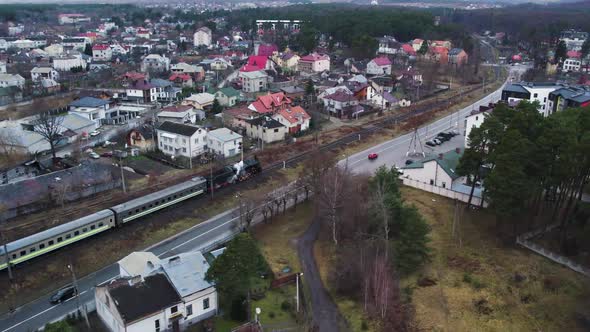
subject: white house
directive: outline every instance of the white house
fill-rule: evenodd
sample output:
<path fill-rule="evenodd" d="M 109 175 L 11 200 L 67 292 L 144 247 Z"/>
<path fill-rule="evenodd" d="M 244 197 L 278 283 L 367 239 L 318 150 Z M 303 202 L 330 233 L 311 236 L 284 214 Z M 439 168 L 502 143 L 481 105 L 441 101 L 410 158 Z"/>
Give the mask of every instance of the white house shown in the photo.
<path fill-rule="evenodd" d="M 215 95 L 208 93 L 199 93 L 197 94 L 193 94 L 182 101 L 183 106 L 184 105 L 190 105 L 194 107 L 195 109 L 202 110 L 207 107 L 213 105 L 215 99 Z"/>
<path fill-rule="evenodd" d="M 0 88 L 10 87 L 14 86 L 19 88 L 23 88 L 25 84 L 25 79 L 21 76 L 18 74 L 9 74 L 4 73 L 0 74 Z"/>
<path fill-rule="evenodd" d="M 54 57 L 63 55 L 64 53 L 64 49 L 63 45 L 59 44 L 52 44 L 46 47 L 45 47 L 44 51 L 47 52 L 50 57 Z"/>
<path fill-rule="evenodd" d="M 157 129 L 158 145 L 158 149 L 165 154 L 172 156 L 183 156 L 189 158 L 195 157 L 205 152 L 207 148 L 207 132 L 204 128 L 194 125 L 183 124 L 169 121 L 164 121 Z"/>
<path fill-rule="evenodd" d="M 463 182 L 459 179 L 462 178 L 455 172 L 463 152 L 461 149 L 457 148 L 457 149 L 422 159 L 402 168 L 404 172 L 404 177 L 420 182 L 443 188 L 451 189 L 454 183 L 458 183 Z"/>
<path fill-rule="evenodd" d="M 321 54 L 313 53 L 306 56 L 300 58 L 298 64 L 298 70 L 302 72 L 311 73 L 318 73 L 330 70 L 330 57 L 325 54 Z"/>
<path fill-rule="evenodd" d="M 170 70 L 170 59 L 164 56 L 157 54 L 148 54 L 143 60 L 141 64 L 141 71 L 144 72 L 150 71 L 159 72 L 166 72 Z"/>
<path fill-rule="evenodd" d="M 85 70 L 87 66 L 87 63 L 80 54 L 76 55 L 59 57 L 54 58 L 52 65 L 55 70 L 60 71 L 69 71 L 75 68 L 81 68 Z"/>
<path fill-rule="evenodd" d="M 579 51 L 581 50 L 584 43 L 587 38 L 588 40 L 588 33 L 586 32 L 575 30 L 566 30 L 561 32 L 560 41 L 564 41 L 568 50 Z"/>
<path fill-rule="evenodd" d="M 211 46 L 212 40 L 212 31 L 207 27 L 201 27 L 194 33 L 193 38 L 193 44 L 195 47 L 204 46 L 208 47 Z"/>
<path fill-rule="evenodd" d="M 162 108 L 161 112 L 157 113 L 158 122 L 162 123 L 163 122 L 168 121 L 180 123 L 194 123 L 198 120 L 200 120 L 205 117 L 205 113 L 201 111 L 197 112 L 192 105 L 177 105 L 175 106 L 170 106 Z"/>
<path fill-rule="evenodd" d="M 246 126 L 246 132 L 248 136 L 254 139 L 263 141 L 265 143 L 270 143 L 284 140 L 288 132 L 288 128 L 276 120 L 275 120 L 268 116 L 262 116 L 253 119 L 245 120 Z"/>
<path fill-rule="evenodd" d="M 367 64 L 366 73 L 370 75 L 391 75 L 392 68 L 392 64 L 391 60 L 387 57 L 380 57 L 373 59 Z"/>
<path fill-rule="evenodd" d="M 253 71 L 251 72 L 239 72 L 239 77 L 242 84 L 242 91 L 247 93 L 251 93 L 263 91 L 267 90 L 269 82 L 269 77 L 267 73 L 263 71 Z"/>
<path fill-rule="evenodd" d="M 568 72 L 579 72 L 581 68 L 582 62 L 580 59 L 574 58 L 569 58 L 564 61 L 562 68 L 563 71 Z"/>
<path fill-rule="evenodd" d="M 131 332 L 158 331 L 181 331 L 198 322 L 213 316 L 217 313 L 218 299 L 215 287 L 204 279 L 209 266 L 203 255 L 199 252 L 189 252 L 162 259 L 149 252 L 135 252 L 119 261 L 120 277 L 97 286 L 95 290 L 95 297 L 97 312 L 100 318 L 111 331 L 118 332 L 122 331 Z"/>
<path fill-rule="evenodd" d="M 58 22 L 60 25 L 69 24 L 75 24 L 83 22 L 90 22 L 91 18 L 87 16 L 82 14 L 76 13 L 67 13 L 65 14 L 59 14 L 58 17 Z"/>
<path fill-rule="evenodd" d="M 469 148 L 469 136 L 472 129 L 480 127 L 483 123 L 487 115 L 493 111 L 493 106 L 480 106 L 479 110 L 475 110 L 465 117 L 464 124 L 464 129 L 465 145 L 464 143 L 465 148 Z"/>
<path fill-rule="evenodd" d="M 92 54 L 93 60 L 98 61 L 110 61 L 112 58 L 113 52 L 109 45 L 106 45 L 102 44 L 100 45 L 94 45 L 92 48 Z"/>
<path fill-rule="evenodd" d="M 92 97 L 84 97 L 69 103 L 69 114 L 76 114 L 83 117 L 95 122 L 95 128 L 99 128 L 102 124 L 102 120 L 106 118 L 106 113 L 110 108 L 110 101 L 96 98 Z"/>
<path fill-rule="evenodd" d="M 7 71 L 6 62 L 2 61 L 0 61 L 0 73 L 6 73 Z"/>
<path fill-rule="evenodd" d="M 59 74 L 57 71 L 50 67 L 36 67 L 31 70 L 31 78 L 33 82 L 39 82 L 44 79 L 50 79 L 56 81 L 59 79 Z"/>
<path fill-rule="evenodd" d="M 137 101 L 145 103 L 149 103 L 156 102 L 158 97 L 157 91 L 158 89 L 156 86 L 150 83 L 146 80 L 138 80 L 126 88 L 126 95 L 128 100 Z"/>
<path fill-rule="evenodd" d="M 231 87 L 228 87 L 220 89 L 215 93 L 215 100 L 216 98 L 221 106 L 232 107 L 237 103 L 240 97 L 240 92 Z"/>
<path fill-rule="evenodd" d="M 506 102 L 510 105 L 516 104 L 522 100 L 539 103 L 538 111 L 545 116 L 551 115 L 551 107 L 549 107 L 548 102 L 549 94 L 554 91 L 562 87 L 562 85 L 555 83 L 540 83 L 525 82 L 521 83 L 517 83 L 507 84 L 502 91 L 502 100 Z"/>
<path fill-rule="evenodd" d="M 65 38 L 62 40 L 62 44 L 64 48 L 68 48 L 74 50 L 83 51 L 85 50 L 86 44 L 87 44 L 91 43 L 89 39 L 84 37 L 74 37 L 70 38 Z"/>
<path fill-rule="evenodd" d="M 199 73 L 203 72 L 203 68 L 199 66 L 191 65 L 187 63 L 183 62 L 179 62 L 181 63 L 173 64 L 170 69 L 172 73 L 185 73 L 193 75 Z"/>
<path fill-rule="evenodd" d="M 208 149 L 212 152 L 219 155 L 223 155 L 225 157 L 231 157 L 240 153 L 242 148 L 242 136 L 226 128 L 221 128 L 210 131 L 207 136 L 208 142 Z"/>

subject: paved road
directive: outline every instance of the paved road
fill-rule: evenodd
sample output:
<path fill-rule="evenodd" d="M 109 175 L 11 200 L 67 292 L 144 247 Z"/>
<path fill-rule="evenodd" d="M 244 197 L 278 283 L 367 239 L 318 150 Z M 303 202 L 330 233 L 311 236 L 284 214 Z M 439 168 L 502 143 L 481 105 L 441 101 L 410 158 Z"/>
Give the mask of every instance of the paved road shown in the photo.
<path fill-rule="evenodd" d="M 238 218 L 234 217 L 232 211 L 227 211 L 204 222 L 168 240 L 146 249 L 161 257 L 166 257 L 181 252 L 193 250 L 201 250 L 227 238 L 235 233 Z M 0 332 L 17 331 L 29 331 L 34 330 L 42 326 L 47 322 L 55 321 L 75 310 L 77 305 L 74 299 L 56 306 L 49 305 L 49 293 L 37 300 L 18 308 L 14 313 L 0 316 Z M 407 134 L 340 160 L 342 164 L 348 162 L 348 166 L 355 172 L 373 172 L 381 165 L 402 165 L 413 134 Z M 420 129 L 419 134 L 422 141 L 435 135 L 440 131 L 452 128 L 459 128 L 462 133 L 463 120 L 464 116 L 477 106 L 497 100 L 500 95 L 498 90 L 474 104 L 474 106 L 467 107 L 456 113 L 448 116 Z M 94 286 L 116 277 L 119 269 L 115 263 L 105 268 L 78 280 L 81 293 L 79 300 L 81 304 L 93 302 L 93 290 Z M 438 149 L 443 150 L 448 150 L 463 144 L 463 136 L 457 136 L 452 140 L 432 150 L 426 149 L 426 153 L 438 153 Z M 368 152 L 376 152 L 380 154 L 379 158 L 374 161 L 367 161 Z M 511 67 L 511 71 L 522 71 L 526 69 L 520 66 Z"/>

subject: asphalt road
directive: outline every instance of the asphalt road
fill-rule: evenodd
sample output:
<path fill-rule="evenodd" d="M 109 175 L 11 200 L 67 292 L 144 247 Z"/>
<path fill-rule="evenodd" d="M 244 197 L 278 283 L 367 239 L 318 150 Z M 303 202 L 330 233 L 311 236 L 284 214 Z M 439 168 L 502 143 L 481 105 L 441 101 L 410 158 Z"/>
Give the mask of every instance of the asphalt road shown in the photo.
<path fill-rule="evenodd" d="M 75 311 L 77 306 L 87 304 L 91 305 L 94 301 L 94 286 L 115 278 L 118 274 L 118 267 L 116 263 L 78 280 L 80 295 L 78 299 L 72 299 L 56 306 L 49 304 L 49 294 L 18 308 L 14 312 L 0 317 L 0 332 L 17 331 L 32 331 L 42 326 L 46 323 L 58 320 L 70 313 Z M 161 257 L 167 257 L 176 253 L 207 248 L 230 238 L 236 231 L 236 227 L 239 220 L 234 215 L 236 210 L 231 210 L 218 215 L 171 238 L 146 249 Z M 350 156 L 344 156 L 340 163 L 347 164 L 354 172 L 373 172 L 381 165 L 390 166 L 394 165 L 403 166 L 413 134 L 407 134 Z M 439 132 L 453 128 L 463 133 L 463 122 L 465 115 L 475 108 L 498 100 L 500 96 L 501 88 L 474 104 L 424 127 L 418 130 L 422 143 L 434 136 Z M 464 137 L 460 135 L 434 149 L 424 147 L 426 153 L 430 154 L 449 150 L 463 145 Z M 379 153 L 379 159 L 372 161 L 367 160 L 367 154 L 373 152 Z M 514 72 L 521 72 L 526 69 L 522 65 L 509 68 Z"/>

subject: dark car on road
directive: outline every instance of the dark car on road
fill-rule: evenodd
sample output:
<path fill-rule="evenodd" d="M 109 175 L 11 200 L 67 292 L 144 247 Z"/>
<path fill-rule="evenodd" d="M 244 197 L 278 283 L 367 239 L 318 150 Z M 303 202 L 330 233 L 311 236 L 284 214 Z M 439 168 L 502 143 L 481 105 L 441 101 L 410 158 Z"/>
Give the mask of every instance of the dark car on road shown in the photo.
<path fill-rule="evenodd" d="M 414 161 L 410 159 L 409 159 L 405 161 L 405 165 L 409 165 L 413 163 Z"/>
<path fill-rule="evenodd" d="M 432 147 L 436 146 L 436 143 L 430 140 L 425 143 L 427 146 L 431 146 Z"/>
<path fill-rule="evenodd" d="M 55 304 L 63 302 L 77 295 L 77 290 L 74 286 L 70 285 L 69 286 L 63 287 L 50 297 L 50 303 Z"/>

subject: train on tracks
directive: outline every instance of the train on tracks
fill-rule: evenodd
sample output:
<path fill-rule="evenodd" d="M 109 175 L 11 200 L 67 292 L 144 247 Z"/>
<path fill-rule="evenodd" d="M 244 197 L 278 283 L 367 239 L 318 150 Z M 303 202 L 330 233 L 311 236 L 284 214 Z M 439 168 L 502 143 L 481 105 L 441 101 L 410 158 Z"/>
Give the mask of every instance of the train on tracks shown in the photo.
<path fill-rule="evenodd" d="M 0 246 L 0 270 L 6 269 L 9 264 L 13 266 L 30 260 L 37 257 L 111 229 L 116 229 L 131 221 L 167 207 L 216 189 L 246 180 L 262 171 L 259 161 L 255 158 L 241 161 L 233 165 L 228 165 L 214 172 L 210 178 L 196 177 L 189 180 L 106 209 L 20 239 Z"/>

